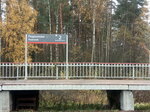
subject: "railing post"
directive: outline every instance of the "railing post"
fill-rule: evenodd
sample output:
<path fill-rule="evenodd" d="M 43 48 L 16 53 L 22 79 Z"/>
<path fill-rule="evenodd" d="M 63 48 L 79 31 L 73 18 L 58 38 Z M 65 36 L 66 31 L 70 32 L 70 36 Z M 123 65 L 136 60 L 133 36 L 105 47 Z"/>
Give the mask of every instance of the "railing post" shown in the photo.
<path fill-rule="evenodd" d="M 27 63 L 25 63 L 25 80 L 29 79 L 28 78 L 28 72 L 27 74 L 28 70 L 27 67 L 28 67 Z"/>
<path fill-rule="evenodd" d="M 69 75 L 68 77 L 69 72 L 68 63 L 66 65 L 66 79 L 68 79 Z"/>
<path fill-rule="evenodd" d="M 2 66 L 1 64 L 2 64 L 0 61 L 0 77 L 2 77 L 2 71 L 1 73 L 2 68 L 1 70 Z"/>
<path fill-rule="evenodd" d="M 132 69 L 133 67 L 132 74 L 132 79 L 135 79 L 135 68 L 133 64 L 133 66 Z"/>
<path fill-rule="evenodd" d="M 27 66 L 28 61 L 27 56 L 28 58 L 28 50 L 27 45 L 28 47 L 27 40 L 27 36 L 26 34 L 25 41 L 25 80 L 27 80 L 27 73 L 28 69 L 27 71 L 28 64 Z"/>
<path fill-rule="evenodd" d="M 150 62 L 148 65 L 148 77 L 150 77 Z"/>
<path fill-rule="evenodd" d="M 58 76 L 58 66 L 56 64 L 56 79 L 60 78 Z"/>
<path fill-rule="evenodd" d="M 68 69 L 69 71 L 68 66 L 68 59 L 69 61 L 68 57 L 69 59 L 68 53 L 69 49 L 68 51 L 69 46 L 68 43 L 69 39 L 68 38 L 68 34 L 67 36 L 66 40 L 67 38 L 66 43 L 67 41 L 66 48 L 66 78 L 67 80 L 69 76 L 68 75 L 69 72 Z"/>
<path fill-rule="evenodd" d="M 18 80 L 19 71 L 19 67 L 18 69 L 19 66 L 17 64 L 17 78 Z"/>
<path fill-rule="evenodd" d="M 149 67 L 148 77 L 150 77 L 150 52 L 149 54 L 149 58 L 148 69 Z"/>

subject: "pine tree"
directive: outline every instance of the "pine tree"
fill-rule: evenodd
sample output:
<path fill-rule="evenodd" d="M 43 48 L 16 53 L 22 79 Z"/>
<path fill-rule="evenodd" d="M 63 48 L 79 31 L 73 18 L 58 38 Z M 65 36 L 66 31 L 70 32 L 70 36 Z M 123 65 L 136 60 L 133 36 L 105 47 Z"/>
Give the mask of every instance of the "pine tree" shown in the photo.
<path fill-rule="evenodd" d="M 117 0 L 118 3 L 117 8 L 115 12 L 114 18 L 116 22 L 117 21 L 119 26 L 118 27 L 120 27 L 122 25 L 124 25 L 131 29 L 132 26 L 131 26 L 140 15 L 142 12 L 143 7 L 145 4 L 145 0 Z"/>
<path fill-rule="evenodd" d="M 123 62 L 145 62 L 145 57 L 144 52 L 141 52 L 142 47 L 141 46 L 140 47 L 141 43 L 145 43 L 147 32 L 149 32 L 148 23 L 144 20 L 146 20 L 146 16 L 147 10 L 145 7 L 146 3 L 145 4 L 145 0 L 118 0 L 118 5 L 114 15 L 114 24 L 113 24 L 116 31 L 115 38 L 116 36 L 116 40 L 114 42 L 114 55 L 112 59 L 112 61 Z M 142 53 L 139 53 L 140 52 Z"/>

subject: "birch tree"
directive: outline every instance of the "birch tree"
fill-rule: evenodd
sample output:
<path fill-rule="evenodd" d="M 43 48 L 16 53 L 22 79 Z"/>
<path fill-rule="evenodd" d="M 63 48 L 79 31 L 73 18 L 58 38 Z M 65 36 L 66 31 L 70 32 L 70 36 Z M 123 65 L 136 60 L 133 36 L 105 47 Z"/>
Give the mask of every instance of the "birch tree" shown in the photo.
<path fill-rule="evenodd" d="M 92 21 L 93 27 L 93 31 L 92 42 L 93 40 L 92 47 L 92 53 L 91 62 L 95 61 L 94 60 L 95 54 L 95 42 L 96 44 L 95 39 L 95 35 L 96 27 L 95 29 L 96 25 L 95 21 L 96 17 L 96 4 L 95 0 L 93 0 L 93 6 L 92 4 L 93 10 L 93 16 Z"/>

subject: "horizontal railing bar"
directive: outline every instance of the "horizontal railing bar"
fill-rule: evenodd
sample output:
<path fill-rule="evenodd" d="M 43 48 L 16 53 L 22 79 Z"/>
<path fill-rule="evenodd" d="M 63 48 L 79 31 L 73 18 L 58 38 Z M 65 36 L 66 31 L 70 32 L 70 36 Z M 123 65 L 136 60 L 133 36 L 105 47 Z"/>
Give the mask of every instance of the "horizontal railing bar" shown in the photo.
<path fill-rule="evenodd" d="M 139 64 L 135 65 L 130 65 L 132 64 L 128 65 L 122 64 L 123 65 L 119 64 L 114 65 L 108 64 L 110 65 L 106 64 L 96 64 L 98 65 L 90 64 L 68 64 L 68 66 L 111 66 L 109 67 L 114 66 L 112 67 L 116 66 L 114 67 L 121 67 L 119 66 L 126 67 L 140 67 L 138 66 L 142 67 L 140 66 L 146 67 L 144 66 L 150 67 L 150 64 L 148 65 Z M 62 66 L 67 66 L 67 64 L 56 64 L 58 65 L 50 64 L 27 64 L 27 66 Z M 13 65 L 9 64 L 0 64 L 0 66 L 26 66 L 25 64 L 11 64 Z"/>
<path fill-rule="evenodd" d="M 76 64 L 150 64 L 150 63 L 106 63 L 92 62 L 68 62 L 68 64 L 73 64 L 71 63 Z M 27 63 L 30 64 L 66 64 L 66 62 L 29 62 L 31 63 Z M 23 64 L 25 63 L 21 63 L 9 62 L 0 62 L 0 64 Z"/>

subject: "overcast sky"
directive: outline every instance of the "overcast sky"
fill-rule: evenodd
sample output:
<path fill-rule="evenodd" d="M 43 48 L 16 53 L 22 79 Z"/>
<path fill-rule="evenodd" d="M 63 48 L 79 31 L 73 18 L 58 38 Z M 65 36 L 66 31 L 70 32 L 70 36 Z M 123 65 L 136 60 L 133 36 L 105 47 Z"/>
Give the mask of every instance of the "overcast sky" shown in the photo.
<path fill-rule="evenodd" d="M 150 23 L 150 0 L 147 0 L 148 4 L 149 14 L 148 20 Z"/>

